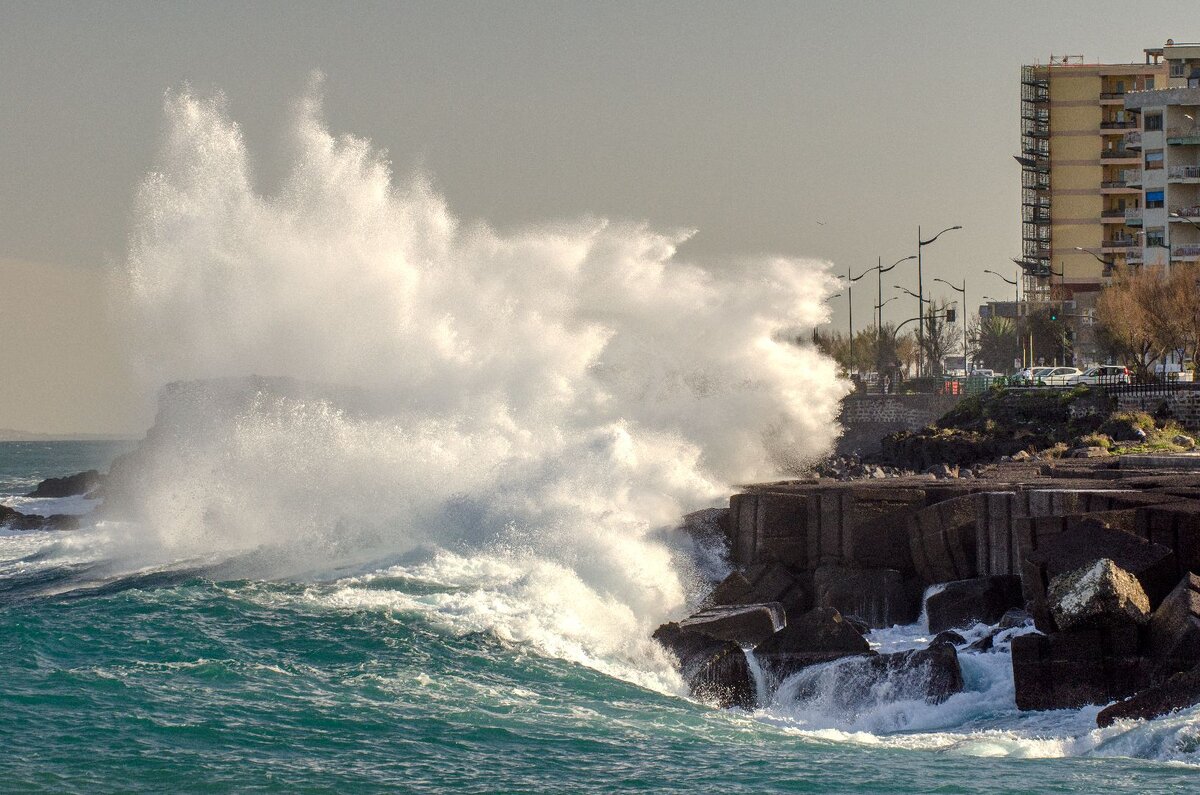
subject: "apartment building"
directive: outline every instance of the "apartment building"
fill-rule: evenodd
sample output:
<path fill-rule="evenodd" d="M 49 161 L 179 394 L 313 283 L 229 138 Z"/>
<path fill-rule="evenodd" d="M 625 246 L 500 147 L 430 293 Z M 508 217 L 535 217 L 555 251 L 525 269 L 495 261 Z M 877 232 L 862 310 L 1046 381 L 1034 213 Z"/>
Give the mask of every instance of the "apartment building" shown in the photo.
<path fill-rule="evenodd" d="M 1200 43 L 1178 44 L 1169 40 L 1164 47 L 1146 50 L 1146 59 L 1160 61 L 1167 71 L 1166 79 L 1161 83 L 1124 95 L 1123 107 L 1139 119 L 1138 129 L 1129 133 L 1125 148 L 1138 151 L 1143 175 L 1140 183 L 1143 235 L 1138 241 L 1138 251 L 1130 260 L 1169 268 L 1174 263 L 1200 261 L 1200 127 L 1196 121 L 1200 116 Z"/>
<path fill-rule="evenodd" d="M 1147 54 L 1144 64 L 1085 64 L 1081 56 L 1052 57 L 1048 64 L 1022 67 L 1021 140 L 1023 245 L 1021 262 L 1027 296 L 1033 301 L 1075 299 L 1081 293 L 1097 293 L 1110 266 L 1126 262 L 1139 245 L 1142 229 L 1142 152 L 1131 147 L 1131 133 L 1138 130 L 1137 114 L 1125 106 L 1126 94 L 1161 88 L 1166 84 L 1168 65 Z"/>

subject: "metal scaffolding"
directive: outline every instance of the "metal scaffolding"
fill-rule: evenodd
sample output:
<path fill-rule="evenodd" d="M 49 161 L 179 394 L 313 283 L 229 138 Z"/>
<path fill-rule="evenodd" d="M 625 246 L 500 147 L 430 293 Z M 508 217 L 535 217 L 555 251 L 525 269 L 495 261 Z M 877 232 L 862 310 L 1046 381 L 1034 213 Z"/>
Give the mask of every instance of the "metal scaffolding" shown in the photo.
<path fill-rule="evenodd" d="M 1050 111 L 1049 66 L 1024 65 L 1021 72 L 1021 154 L 1016 157 L 1022 168 L 1022 256 L 1019 263 L 1024 277 L 1024 293 L 1032 300 L 1044 300 L 1040 293 L 1049 291 L 1047 278 L 1051 272 L 1051 185 L 1050 162 Z"/>

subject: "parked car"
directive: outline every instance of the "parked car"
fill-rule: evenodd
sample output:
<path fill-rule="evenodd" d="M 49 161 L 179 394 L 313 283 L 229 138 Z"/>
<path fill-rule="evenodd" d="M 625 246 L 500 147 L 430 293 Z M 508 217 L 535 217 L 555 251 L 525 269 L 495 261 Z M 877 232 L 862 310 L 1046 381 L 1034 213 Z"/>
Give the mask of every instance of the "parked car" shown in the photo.
<path fill-rule="evenodd" d="M 992 369 L 975 369 L 970 372 L 970 377 L 982 377 L 993 378 L 997 375 Z"/>
<path fill-rule="evenodd" d="M 1028 386 L 1038 384 L 1040 378 L 1056 369 L 1052 367 L 1031 367 L 1018 371 L 1013 377 L 1014 383 L 1020 384 Z"/>
<path fill-rule="evenodd" d="M 1121 365 L 1099 365 L 1089 368 L 1068 383 L 1075 384 L 1131 384 L 1131 377 L 1128 369 Z"/>
<path fill-rule="evenodd" d="M 1037 383 L 1049 386 L 1065 386 L 1072 383 L 1072 379 L 1082 375 L 1082 371 L 1077 368 L 1071 367 L 1051 367 L 1048 372 L 1035 376 Z"/>

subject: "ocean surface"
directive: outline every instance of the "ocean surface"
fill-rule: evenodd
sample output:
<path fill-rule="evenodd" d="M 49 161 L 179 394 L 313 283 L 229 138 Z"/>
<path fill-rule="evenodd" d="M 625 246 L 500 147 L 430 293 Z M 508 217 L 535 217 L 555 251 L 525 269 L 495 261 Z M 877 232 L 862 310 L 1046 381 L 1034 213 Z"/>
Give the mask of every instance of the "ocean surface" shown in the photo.
<path fill-rule="evenodd" d="M 95 521 L 74 533 L 4 533 L 0 546 L 0 789 L 17 792 L 397 791 L 402 792 L 1088 792 L 1194 792 L 1200 789 L 1200 715 L 1194 710 L 1152 722 L 1094 729 L 1096 709 L 1024 714 L 1016 712 L 1005 642 L 996 653 L 962 657 L 967 690 L 936 706 L 900 699 L 883 687 L 847 705 L 825 693 L 801 703 L 789 698 L 786 681 L 758 712 L 722 711 L 687 699 L 666 669 L 637 670 L 637 654 L 589 655 L 565 640 L 552 615 L 513 617 L 522 601 L 505 599 L 514 581 L 498 569 L 453 573 L 467 558 L 427 549 L 421 555 L 355 564 L 354 570 L 266 579 L 231 578 L 224 562 L 183 560 L 134 569 L 115 562 L 109 522 Z M 128 443 L 0 443 L 0 501 L 28 512 L 88 511 L 96 506 L 87 500 L 33 501 L 18 497 L 41 478 L 107 465 Z M 871 640 L 885 650 L 920 646 L 928 636 L 919 625 L 873 633 Z M 554 613 L 553 603 L 543 599 L 530 609 Z"/>

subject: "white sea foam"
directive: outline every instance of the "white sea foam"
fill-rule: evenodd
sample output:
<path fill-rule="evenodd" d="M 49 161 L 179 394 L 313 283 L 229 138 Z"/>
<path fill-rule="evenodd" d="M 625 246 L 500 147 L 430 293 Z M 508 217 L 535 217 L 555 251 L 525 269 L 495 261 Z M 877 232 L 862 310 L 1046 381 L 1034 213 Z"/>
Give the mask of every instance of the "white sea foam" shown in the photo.
<path fill-rule="evenodd" d="M 722 502 L 731 483 L 779 476 L 826 452 L 837 434 L 837 403 L 847 389 L 830 360 L 793 339 L 829 317 L 825 301 L 836 284 L 821 262 L 759 257 L 711 272 L 680 260 L 675 250 L 691 233 L 655 230 L 643 222 L 570 219 L 508 232 L 459 221 L 424 176 L 396 183 L 387 160 L 364 139 L 329 134 L 315 92 L 298 104 L 289 140 L 293 166 L 276 193 L 257 190 L 249 154 L 222 101 L 179 92 L 166 99 L 167 131 L 159 167 L 139 188 L 128 255 L 113 278 L 114 313 L 125 322 L 130 356 L 151 390 L 175 379 L 278 376 L 359 389 L 367 412 L 327 399 L 261 391 L 215 422 L 199 405 L 171 415 L 172 429 L 147 449 L 150 464 L 123 498 L 138 519 L 113 550 L 136 566 L 215 555 L 238 560 L 246 576 L 324 578 L 390 564 L 389 574 L 443 586 L 428 597 L 376 591 L 353 580 L 328 599 L 349 606 L 389 600 L 399 609 L 417 609 L 456 631 L 482 630 L 673 691 L 678 683 L 649 634 L 660 621 L 684 609 L 715 562 L 695 562 L 691 543 L 668 531 L 683 513 Z"/>

